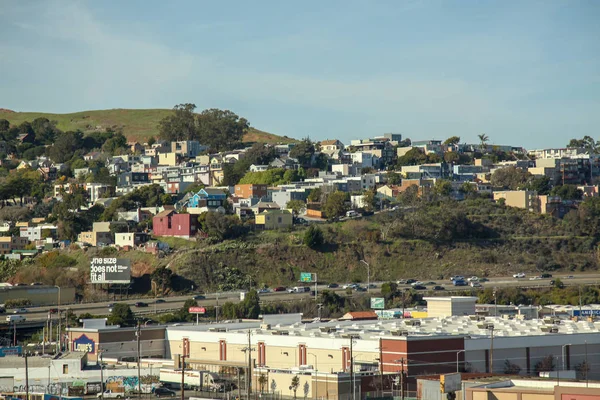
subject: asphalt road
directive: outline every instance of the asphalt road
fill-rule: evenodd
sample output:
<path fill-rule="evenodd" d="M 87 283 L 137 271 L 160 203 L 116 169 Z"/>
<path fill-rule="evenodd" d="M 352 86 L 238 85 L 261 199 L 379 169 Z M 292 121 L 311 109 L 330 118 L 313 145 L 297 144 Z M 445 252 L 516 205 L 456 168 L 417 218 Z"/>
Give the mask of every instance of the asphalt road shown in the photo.
<path fill-rule="evenodd" d="M 109 315 L 109 305 L 116 302 L 129 303 L 135 313 L 146 314 L 162 313 L 181 308 L 186 300 L 190 299 L 192 295 L 163 298 L 164 303 L 155 303 L 155 299 L 138 299 L 118 301 L 107 301 L 92 303 L 61 305 L 61 311 L 67 308 L 79 315 L 85 313 L 100 315 Z M 567 278 L 568 274 L 555 274 L 553 278 L 536 280 L 532 280 L 528 277 L 520 279 L 509 277 L 490 278 L 487 282 L 482 283 L 482 288 L 491 287 L 548 287 L 552 279 L 560 278 L 565 285 L 600 285 L 600 274 L 574 274 L 572 278 Z M 238 302 L 240 298 L 239 292 L 229 292 L 216 294 L 206 294 L 205 299 L 197 300 L 200 306 L 210 306 L 221 305 L 227 301 Z M 260 294 L 261 301 L 267 302 L 280 301 L 292 301 L 312 296 L 310 292 L 300 293 L 271 292 Z M 28 320 L 48 319 L 48 310 L 57 306 L 47 306 L 45 307 L 30 307 L 25 315 Z M 435 280 L 436 285 L 444 286 L 446 290 L 435 292 L 440 295 L 446 292 L 467 290 L 471 287 L 454 287 L 449 280 Z M 372 282 L 376 287 L 370 289 L 370 293 L 375 294 L 379 293 L 382 282 Z M 345 284 L 340 282 L 340 287 L 333 289 L 327 289 L 343 293 L 346 290 L 341 287 Z M 147 303 L 148 307 L 138 307 L 134 304 L 140 301 Z M 326 285 L 318 285 L 317 289 L 319 292 L 326 289 Z M 425 280 L 427 289 L 431 289 L 435 285 L 427 284 L 430 280 Z M 7 314 L 12 314 L 14 310 L 8 309 Z M 398 285 L 403 288 L 411 285 Z"/>

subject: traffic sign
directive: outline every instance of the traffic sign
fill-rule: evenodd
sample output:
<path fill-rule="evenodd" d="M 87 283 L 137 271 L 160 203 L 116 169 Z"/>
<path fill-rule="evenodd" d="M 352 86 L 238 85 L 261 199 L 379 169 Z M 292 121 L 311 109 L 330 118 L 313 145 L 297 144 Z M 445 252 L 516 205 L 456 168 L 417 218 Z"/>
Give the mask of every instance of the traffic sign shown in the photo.
<path fill-rule="evenodd" d="M 385 307 L 385 299 L 383 298 L 371 298 L 371 308 L 374 309 L 384 309 Z"/>
<path fill-rule="evenodd" d="M 300 281 L 303 282 L 308 283 L 312 282 L 312 273 L 304 272 L 302 272 L 300 276 Z"/>
<path fill-rule="evenodd" d="M 189 307 L 188 312 L 192 314 L 205 314 L 206 312 L 206 308 L 204 307 L 199 307 L 195 306 L 193 307 Z"/>

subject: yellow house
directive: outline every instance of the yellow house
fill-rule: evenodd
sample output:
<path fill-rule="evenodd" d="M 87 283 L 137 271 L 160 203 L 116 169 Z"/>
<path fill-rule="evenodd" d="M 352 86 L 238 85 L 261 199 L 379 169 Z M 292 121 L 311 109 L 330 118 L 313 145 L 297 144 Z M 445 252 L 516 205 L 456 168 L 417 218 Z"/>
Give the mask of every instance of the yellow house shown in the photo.
<path fill-rule="evenodd" d="M 159 156 L 159 165 L 164 165 L 173 166 L 177 165 L 177 154 L 173 152 L 168 152 L 170 153 L 160 153 Z"/>
<path fill-rule="evenodd" d="M 267 230 L 280 229 L 291 227 L 293 223 L 292 213 L 288 210 L 266 210 L 259 214 L 255 216 L 255 225 L 259 228 Z"/>

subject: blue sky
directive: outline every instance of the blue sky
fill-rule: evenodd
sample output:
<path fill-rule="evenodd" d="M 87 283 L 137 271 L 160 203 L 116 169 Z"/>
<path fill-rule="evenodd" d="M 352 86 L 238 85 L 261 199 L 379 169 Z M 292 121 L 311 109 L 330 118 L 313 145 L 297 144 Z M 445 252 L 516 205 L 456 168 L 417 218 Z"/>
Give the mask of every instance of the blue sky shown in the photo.
<path fill-rule="evenodd" d="M 22 1 L 0 0 L 0 106 L 18 111 L 72 112 L 91 109 L 124 108 L 168 108 L 183 102 L 195 103 L 199 110 L 216 107 L 230 109 L 249 120 L 253 126 L 274 133 L 301 138 L 350 140 L 395 131 L 413 139 L 443 139 L 456 134 L 465 142 L 476 142 L 477 134 L 486 133 L 493 143 L 539 147 L 564 146 L 571 137 L 591 136 L 600 140 L 600 1 L 525 0 L 389 1 L 173 1 Z"/>

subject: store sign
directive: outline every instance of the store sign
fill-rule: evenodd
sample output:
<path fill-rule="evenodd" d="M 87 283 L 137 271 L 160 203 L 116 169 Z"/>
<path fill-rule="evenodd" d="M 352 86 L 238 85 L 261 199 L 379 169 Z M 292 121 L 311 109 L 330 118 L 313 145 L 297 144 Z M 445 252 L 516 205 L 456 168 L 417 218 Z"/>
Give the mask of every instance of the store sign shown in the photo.
<path fill-rule="evenodd" d="M 206 309 L 205 307 L 201 307 L 195 306 L 193 307 L 189 307 L 188 312 L 192 314 L 204 314 L 206 313 Z"/>
<path fill-rule="evenodd" d="M 86 352 L 91 354 L 95 354 L 95 341 L 89 338 L 85 335 L 83 335 L 73 341 L 73 351 Z"/>
<path fill-rule="evenodd" d="M 21 356 L 22 352 L 22 347 L 20 346 L 15 346 L 13 347 L 4 347 L 0 348 L 0 357 L 11 356 Z"/>

